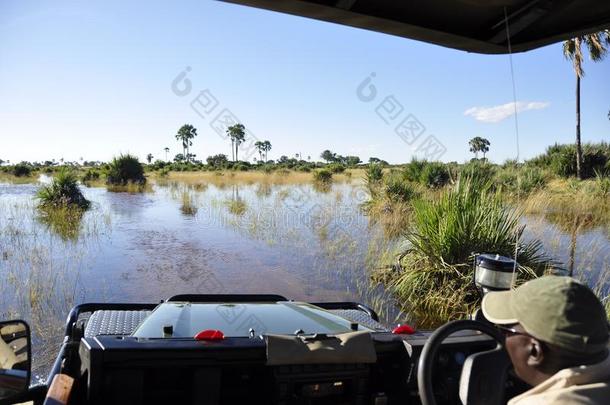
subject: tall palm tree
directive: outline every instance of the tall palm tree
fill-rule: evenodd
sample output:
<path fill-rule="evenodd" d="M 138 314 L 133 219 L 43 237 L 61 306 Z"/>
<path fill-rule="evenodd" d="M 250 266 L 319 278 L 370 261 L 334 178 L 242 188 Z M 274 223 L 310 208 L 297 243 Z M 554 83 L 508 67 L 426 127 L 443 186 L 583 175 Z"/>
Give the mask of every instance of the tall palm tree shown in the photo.
<path fill-rule="evenodd" d="M 489 151 L 490 141 L 485 138 L 479 138 L 480 140 L 479 150 L 483 153 L 483 159 L 487 158 L 486 157 L 486 153 Z"/>
<path fill-rule="evenodd" d="M 169 147 L 165 147 L 164 149 L 166 157 L 166 162 L 168 159 L 168 154 L 170 150 L 170 148 Z"/>
<path fill-rule="evenodd" d="M 183 155 L 188 162 L 190 158 L 189 147 L 192 146 L 192 139 L 197 136 L 197 131 L 195 127 L 189 124 L 185 124 L 180 128 L 175 136 L 177 140 L 181 141 L 183 149 Z"/>
<path fill-rule="evenodd" d="M 268 156 L 267 158 L 268 153 L 272 148 L 270 141 L 266 140 L 262 143 L 264 144 L 265 157 L 265 161 L 268 161 Z"/>
<path fill-rule="evenodd" d="M 605 30 L 595 33 L 581 36 L 566 40 L 563 44 L 563 51 L 564 57 L 572 62 L 576 77 L 576 169 L 578 178 L 582 180 L 582 152 L 580 122 L 580 83 L 581 79 L 584 75 L 583 65 L 584 57 L 581 46 L 585 45 L 589 52 L 590 59 L 594 62 L 602 61 L 607 52 L 606 45 L 610 45 L 610 30 Z"/>
<path fill-rule="evenodd" d="M 489 150 L 490 142 L 486 139 L 478 136 L 473 138 L 469 141 L 470 151 L 470 152 L 475 153 L 475 158 L 478 159 L 478 152 L 482 152 L 483 154 L 483 158 L 485 159 L 486 154 Z"/>
<path fill-rule="evenodd" d="M 260 160 L 262 161 L 263 152 L 265 151 L 265 146 L 264 142 L 260 141 L 256 141 L 255 143 L 255 147 L 257 150 L 258 151 Z"/>
<path fill-rule="evenodd" d="M 233 158 L 234 162 L 238 160 L 238 149 L 240 144 L 244 142 L 245 138 L 245 126 L 240 123 L 233 125 L 228 127 L 226 131 L 227 134 L 231 140 L 232 144 L 232 153 L 233 151 L 233 144 L 235 147 L 235 151 Z"/>
<path fill-rule="evenodd" d="M 235 160 L 238 161 L 238 151 L 240 144 L 244 142 L 245 140 L 245 134 L 242 129 L 242 131 L 236 133 L 235 140 Z M 240 124 L 239 124 L 237 125 L 242 125 Z"/>
<path fill-rule="evenodd" d="M 469 141 L 470 151 L 471 152 L 475 154 L 475 159 L 478 159 L 478 153 L 480 150 L 480 140 L 479 142 L 480 137 L 476 137 L 474 138 L 473 138 Z"/>

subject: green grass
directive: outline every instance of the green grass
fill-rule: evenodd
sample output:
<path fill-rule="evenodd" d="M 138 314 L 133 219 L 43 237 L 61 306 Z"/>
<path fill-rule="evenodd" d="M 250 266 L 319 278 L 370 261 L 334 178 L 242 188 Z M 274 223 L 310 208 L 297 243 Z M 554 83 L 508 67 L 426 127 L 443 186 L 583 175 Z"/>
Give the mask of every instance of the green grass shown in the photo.
<path fill-rule="evenodd" d="M 142 185 L 146 182 L 146 178 L 144 176 L 144 170 L 142 165 L 135 156 L 129 154 L 117 156 L 109 163 L 106 175 L 108 185 L 125 186 L 130 183 Z"/>
<path fill-rule="evenodd" d="M 85 182 L 93 182 L 99 180 L 101 176 L 101 171 L 95 168 L 88 168 L 82 176 L 82 181 Z"/>
<path fill-rule="evenodd" d="M 492 184 L 497 173 L 497 168 L 488 162 L 474 160 L 464 165 L 460 169 L 458 178 L 463 179 L 467 178 L 469 183 L 476 189 L 482 189 L 487 187 Z"/>
<path fill-rule="evenodd" d="M 365 177 L 364 177 L 366 184 L 370 186 L 374 184 L 378 184 L 383 178 L 383 168 L 381 164 L 372 163 L 367 166 L 367 168 L 365 171 Z"/>
<path fill-rule="evenodd" d="M 36 197 L 39 202 L 39 206 L 46 209 L 57 208 L 64 208 L 75 207 L 81 209 L 88 209 L 91 203 L 84 197 L 79 188 L 77 177 L 72 171 L 62 168 L 52 180 L 51 185 L 42 186 L 38 191 Z"/>
<path fill-rule="evenodd" d="M 412 182 L 418 182 L 422 175 L 424 168 L 427 166 L 428 162 L 423 160 L 419 160 L 413 157 L 409 163 L 405 165 L 403 169 L 404 175 L 406 179 Z"/>
<path fill-rule="evenodd" d="M 569 177 L 576 176 L 576 148 L 574 144 L 560 145 L 562 144 L 556 144 L 548 147 L 545 153 L 530 160 L 529 164 L 545 168 L 550 170 L 555 174 L 562 177 Z M 583 178 L 594 178 L 597 172 L 603 172 L 607 170 L 610 164 L 610 144 L 602 142 L 600 143 L 587 143 L 582 145 L 582 163 L 581 168 Z"/>
<path fill-rule="evenodd" d="M 444 163 L 438 162 L 430 162 L 425 166 L 421 172 L 419 180 L 421 184 L 430 188 L 439 188 L 444 186 L 449 183 L 450 177 L 447 167 Z"/>
<path fill-rule="evenodd" d="M 419 195 L 415 186 L 410 182 L 406 180 L 404 175 L 395 171 L 387 175 L 384 179 L 383 191 L 385 195 L 389 200 L 397 202 L 407 202 L 412 200 Z"/>
<path fill-rule="evenodd" d="M 333 176 L 333 172 L 331 170 L 327 169 L 321 169 L 314 172 L 313 173 L 313 177 L 314 181 L 319 182 L 327 183 L 331 181 L 332 181 Z"/>
<path fill-rule="evenodd" d="M 51 231 L 60 237 L 63 241 L 75 241 L 79 238 L 81 231 L 81 226 L 83 217 L 85 210 L 78 208 L 72 208 L 65 206 L 59 206 L 59 207 L 39 209 L 37 220 Z"/>
<path fill-rule="evenodd" d="M 524 196 L 536 191 L 541 190 L 545 187 L 550 177 L 547 172 L 540 168 L 532 166 L 524 166 L 520 167 L 512 166 L 508 166 L 498 170 L 493 181 L 496 186 L 503 192 L 516 196 Z"/>
<path fill-rule="evenodd" d="M 384 174 L 383 172 L 383 168 L 381 164 L 372 163 L 367 166 L 367 168 L 365 171 L 363 180 L 368 190 L 370 196 L 370 200 L 375 200 L 378 196 L 380 191 L 380 187 L 383 181 Z"/>
<path fill-rule="evenodd" d="M 46 375 L 57 355 L 57 344 L 63 337 L 65 318 L 71 307 L 86 300 L 87 288 L 81 281 L 91 266 L 89 253 L 94 251 L 100 236 L 107 232 L 109 218 L 100 209 L 83 214 L 83 210 L 71 208 L 61 208 L 50 210 L 40 210 L 33 199 L 23 198 L 16 200 L 0 198 L 0 234 L 4 243 L 0 243 L 0 265 L 2 272 L 0 286 L 0 316 L 4 319 L 26 319 L 30 325 L 33 341 L 38 342 L 33 348 L 32 375 Z M 64 213 L 66 217 L 59 219 Z M 81 214 L 86 218 L 80 219 Z"/>
<path fill-rule="evenodd" d="M 330 171 L 331 173 L 335 174 L 342 173 L 346 170 L 346 166 L 340 163 L 332 163 L 328 165 L 327 165 L 326 169 Z"/>
<path fill-rule="evenodd" d="M 479 303 L 478 293 L 472 288 L 473 254 L 491 252 L 513 257 L 517 238 L 520 240 L 517 258 L 520 265 L 518 274 L 520 281 L 535 277 L 557 265 L 543 253 L 540 241 L 533 240 L 526 243 L 521 239 L 524 229 L 520 222 L 520 213 L 504 204 L 499 194 L 473 185 L 471 178 L 463 178 L 454 188 L 446 191 L 436 200 L 418 200 L 414 202 L 411 227 L 405 234 L 407 247 L 400 255 L 401 272 L 391 275 L 391 282 L 395 292 L 408 311 L 414 314 L 422 325 L 432 327 L 447 321 L 467 316 Z"/>
<path fill-rule="evenodd" d="M 600 171 L 596 171 L 594 180 L 593 185 L 594 185 L 593 189 L 593 193 L 599 197 L 606 198 L 610 196 L 610 177 L 603 175 Z"/>
<path fill-rule="evenodd" d="M 21 163 L 14 165 L 11 170 L 11 172 L 14 176 L 19 177 L 25 177 L 30 176 L 32 172 L 32 167 L 28 164 L 24 163 Z"/>
<path fill-rule="evenodd" d="M 246 213 L 247 209 L 247 205 L 245 201 L 240 199 L 230 199 L 232 200 L 227 200 L 225 203 L 230 213 L 239 216 L 241 216 Z"/>
<path fill-rule="evenodd" d="M 181 204 L 180 209 L 183 214 L 189 216 L 193 216 L 197 214 L 198 210 L 198 209 L 191 195 L 188 191 L 183 191 L 181 198 Z"/>

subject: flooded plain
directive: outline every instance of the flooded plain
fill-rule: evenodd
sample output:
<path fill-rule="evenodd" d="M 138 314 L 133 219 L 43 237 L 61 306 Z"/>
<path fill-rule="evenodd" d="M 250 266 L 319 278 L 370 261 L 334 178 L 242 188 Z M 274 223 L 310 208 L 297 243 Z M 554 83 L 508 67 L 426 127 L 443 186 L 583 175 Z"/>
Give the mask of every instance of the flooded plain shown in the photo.
<path fill-rule="evenodd" d="M 376 267 L 388 264 L 401 241 L 400 237 L 389 238 L 384 230 L 363 213 L 361 206 L 369 197 L 361 179 L 355 178 L 321 187 L 308 182 L 285 184 L 270 182 L 237 182 L 226 176 L 212 182 L 156 180 L 142 193 L 110 192 L 100 187 L 82 188 L 86 198 L 92 201 L 92 208 L 80 217 L 61 222 L 39 216 L 34 196 L 39 184 L 0 184 L 0 306 L 3 319 L 22 318 L 30 323 L 33 331 L 35 368 L 40 376 L 44 373 L 58 350 L 65 318 L 73 305 L 85 302 L 155 302 L 182 293 L 269 293 L 283 295 L 289 299 L 309 301 L 360 301 L 376 309 L 388 325 L 405 319 L 385 287 L 372 282 L 370 276 Z M 573 263 L 575 275 L 585 280 L 603 296 L 607 296 L 610 256 L 609 227 L 598 224 L 572 232 L 542 216 L 530 216 L 523 219 L 527 227 L 526 236 L 542 239 L 549 255 L 566 264 Z"/>

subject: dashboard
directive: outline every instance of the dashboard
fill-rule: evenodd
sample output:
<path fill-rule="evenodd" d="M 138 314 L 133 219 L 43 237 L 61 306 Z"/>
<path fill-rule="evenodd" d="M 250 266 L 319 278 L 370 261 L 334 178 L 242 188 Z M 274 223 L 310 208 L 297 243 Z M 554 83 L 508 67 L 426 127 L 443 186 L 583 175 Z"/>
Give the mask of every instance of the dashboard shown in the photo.
<path fill-rule="evenodd" d="M 190 339 L 144 339 L 131 336 L 100 336 L 80 340 L 76 403 L 156 404 L 169 403 L 194 404 L 226 404 L 247 402 L 277 404 L 420 404 L 417 388 L 417 361 L 429 334 L 425 332 L 408 335 L 394 335 L 388 332 L 373 332 L 377 362 L 370 364 L 298 364 L 271 366 L 266 364 L 265 341 L 258 339 L 232 338 L 219 342 L 197 342 Z M 444 404 L 459 404 L 458 390 L 462 364 L 469 355 L 495 347 L 494 340 L 474 332 L 456 334 L 447 339 L 438 356 L 434 373 L 434 384 L 438 402 Z"/>

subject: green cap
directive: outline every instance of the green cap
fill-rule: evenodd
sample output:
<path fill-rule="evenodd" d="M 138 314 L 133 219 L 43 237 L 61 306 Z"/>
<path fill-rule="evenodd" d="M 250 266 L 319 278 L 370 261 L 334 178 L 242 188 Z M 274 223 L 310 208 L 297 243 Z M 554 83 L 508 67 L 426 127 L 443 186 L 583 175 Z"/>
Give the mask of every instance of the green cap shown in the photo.
<path fill-rule="evenodd" d="M 514 290 L 487 293 L 482 300 L 482 312 L 490 322 L 502 325 L 519 323 L 527 333 L 540 340 L 577 353 L 596 353 L 606 349 L 608 342 L 608 323 L 603 305 L 589 288 L 570 277 L 556 276 L 544 276 L 525 283 Z"/>

